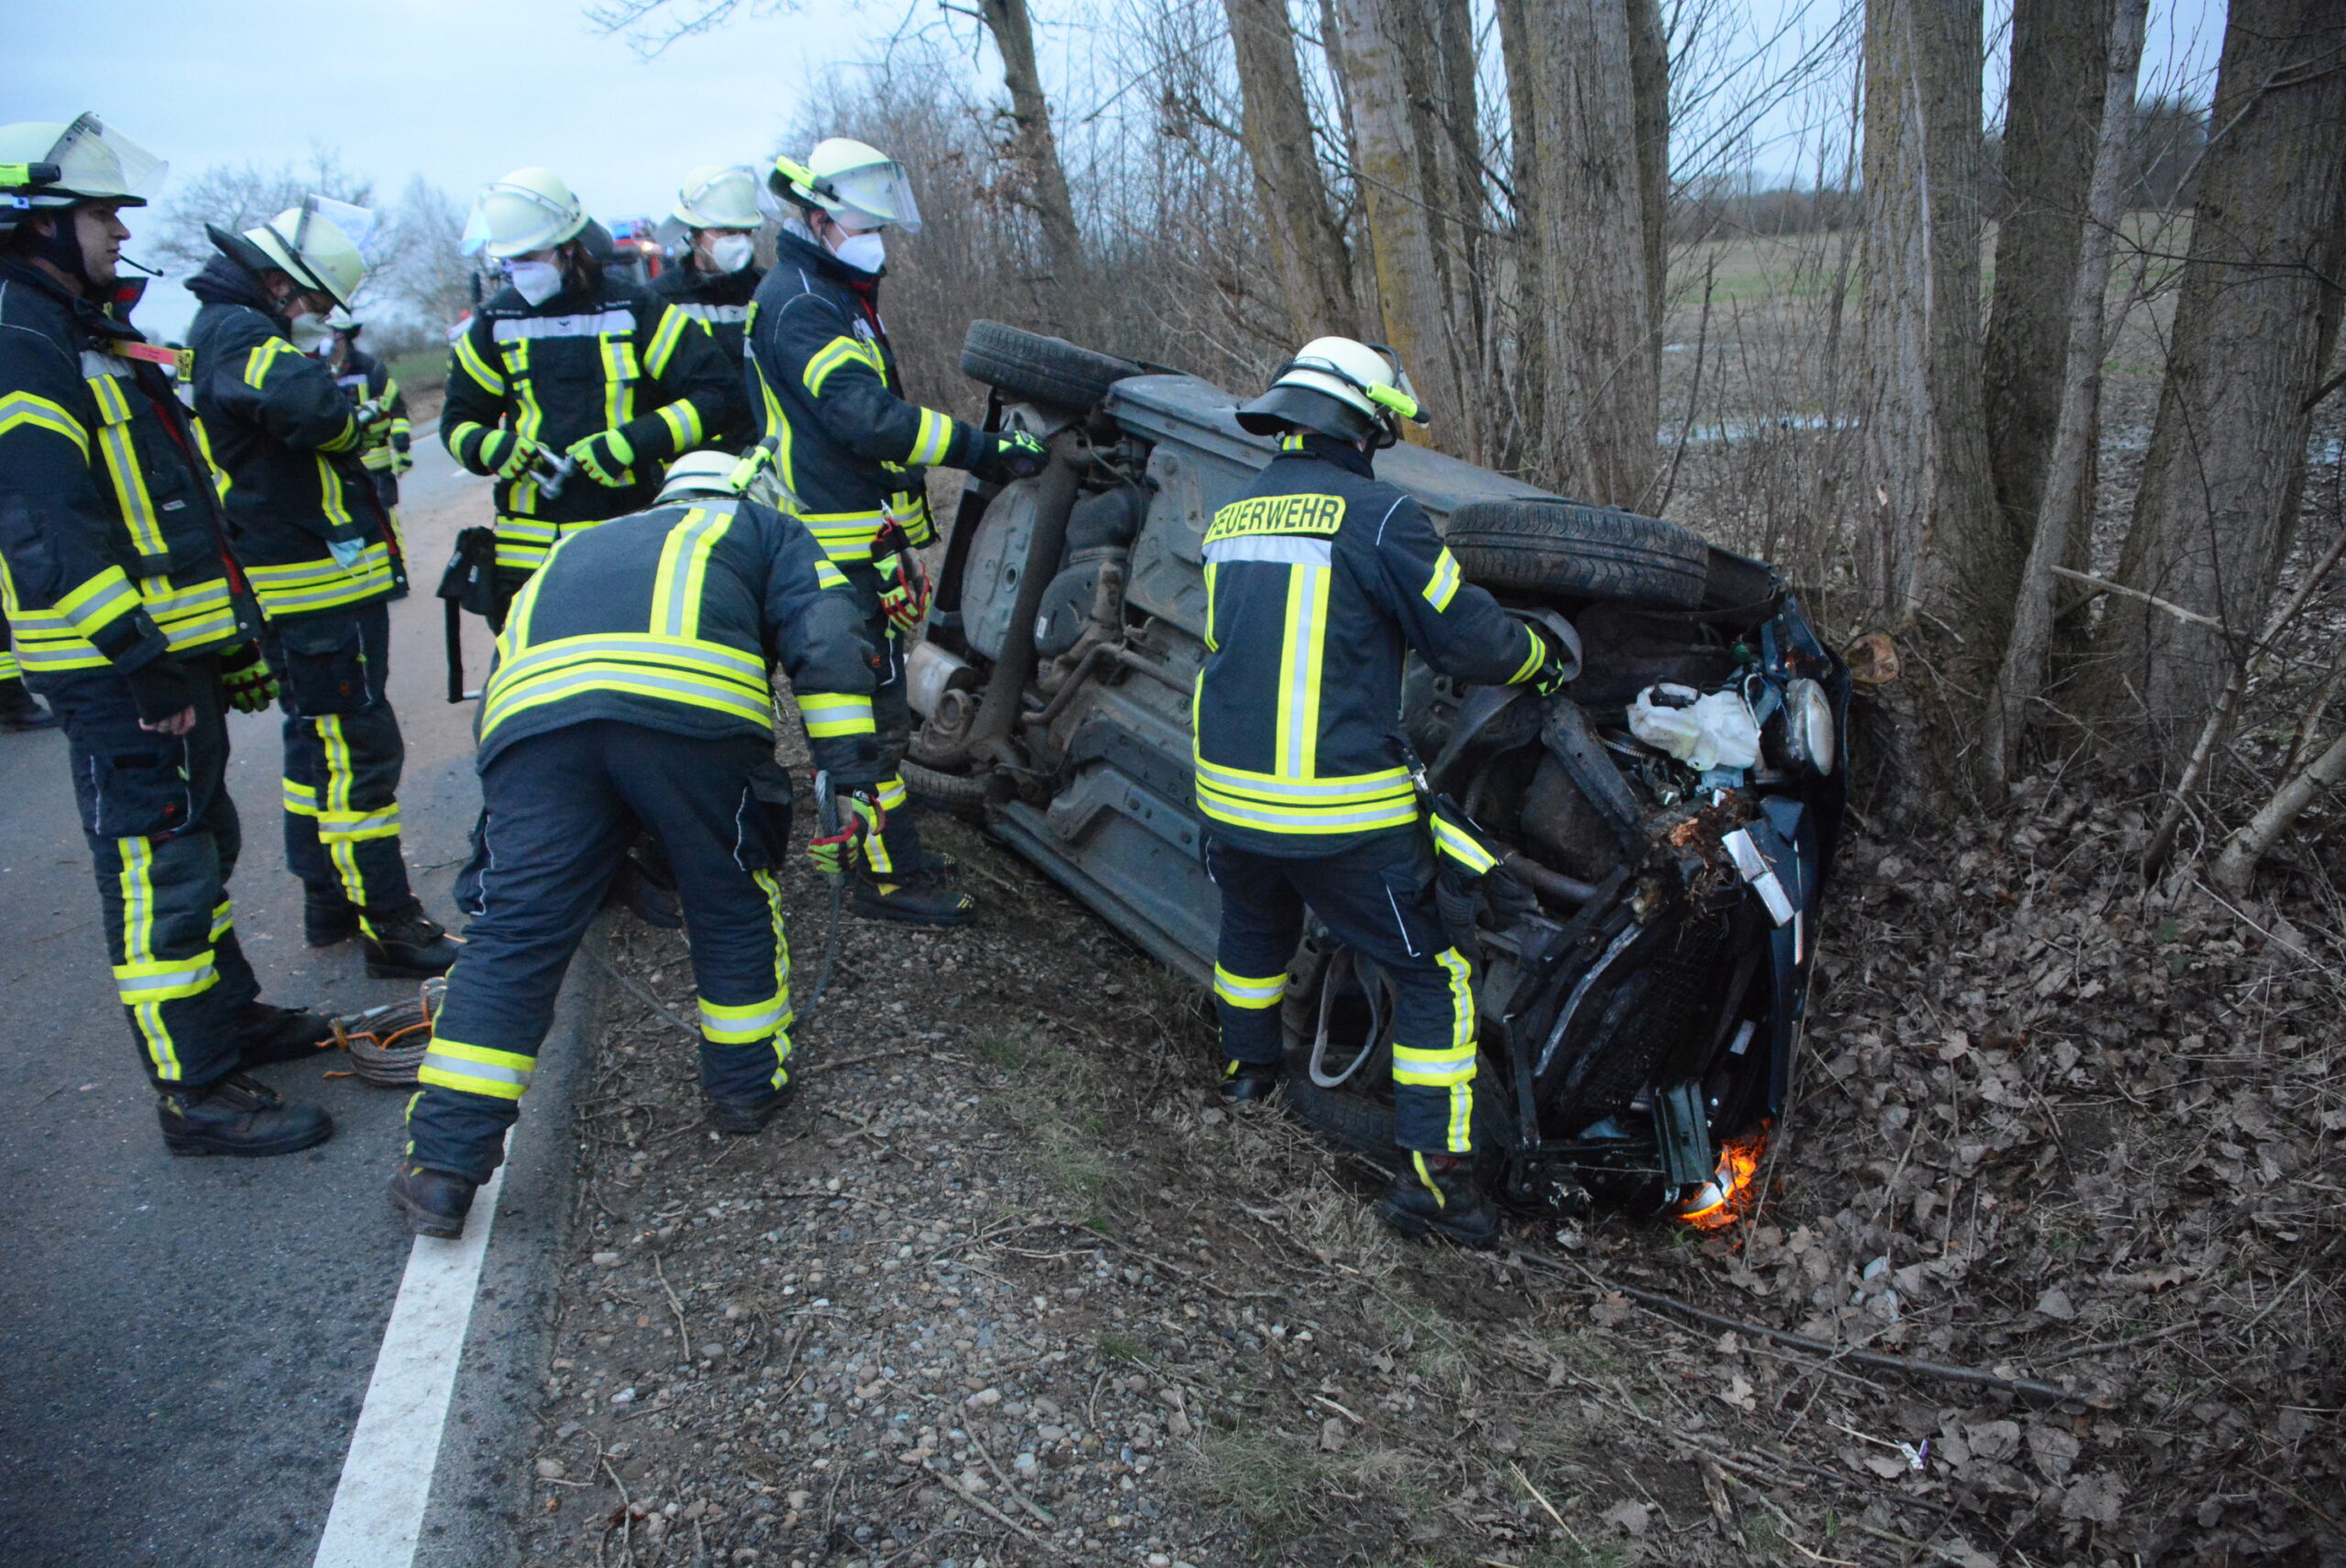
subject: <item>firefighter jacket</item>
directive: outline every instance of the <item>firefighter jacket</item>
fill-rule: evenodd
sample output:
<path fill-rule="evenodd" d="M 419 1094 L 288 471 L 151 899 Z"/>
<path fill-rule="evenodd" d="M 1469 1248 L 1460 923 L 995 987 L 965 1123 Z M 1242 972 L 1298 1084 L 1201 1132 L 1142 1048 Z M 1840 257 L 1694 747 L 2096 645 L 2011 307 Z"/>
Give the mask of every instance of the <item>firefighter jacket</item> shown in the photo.
<path fill-rule="evenodd" d="M 457 462 L 475 474 L 496 472 L 494 431 L 508 430 L 560 455 L 579 440 L 608 429 L 620 431 L 637 459 L 619 487 L 601 486 L 584 471 L 573 472 L 557 495 L 549 498 L 531 474 L 499 480 L 494 489 L 499 566 L 530 571 L 565 533 L 650 506 L 669 459 L 703 444 L 738 399 L 720 352 L 691 318 L 606 271 L 591 288 L 573 284 L 535 307 L 508 286 L 477 309 L 454 340 L 440 436 Z"/>
<path fill-rule="evenodd" d="M 731 273 L 711 275 L 696 269 L 689 258 L 665 269 L 650 286 L 653 296 L 704 324 L 724 358 L 732 396 L 721 424 L 711 429 L 702 445 L 738 455 L 756 440 L 759 431 L 743 378 L 747 326 L 752 299 L 764 273 L 752 265 Z"/>
<path fill-rule="evenodd" d="M 388 428 L 382 438 L 363 448 L 361 465 L 377 479 L 378 491 L 389 505 L 396 503 L 396 457 L 411 450 L 411 426 L 402 389 L 379 357 L 355 346 L 348 348 L 339 367 L 323 359 L 354 411 L 371 401 L 388 413 Z"/>
<path fill-rule="evenodd" d="M 289 341 L 290 325 L 251 273 L 225 256 L 217 256 L 186 286 L 202 302 L 190 331 L 195 405 L 226 482 L 225 495 L 229 543 L 266 614 L 273 621 L 350 609 L 390 597 L 405 586 L 404 566 L 396 554 L 387 517 L 359 456 L 365 436 L 332 371 Z M 356 547 L 349 563 L 337 562 L 330 547 Z"/>
<path fill-rule="evenodd" d="M 217 482 L 200 429 L 177 400 L 160 362 L 173 357 L 93 303 L 71 295 L 27 265 L 0 261 L 0 602 L 23 667 L 32 676 L 104 668 L 133 678 L 170 654 L 193 655 L 252 638 L 259 618 L 225 557 Z"/>
<path fill-rule="evenodd" d="M 876 307 L 876 278 L 846 267 L 820 247 L 785 230 L 778 241 L 778 262 L 761 283 L 751 313 L 749 389 L 758 405 L 762 439 L 807 527 L 835 561 L 867 561 L 873 534 L 893 517 L 917 548 L 936 537 L 925 498 L 925 467 L 937 464 L 967 468 L 977 455 L 982 436 L 966 422 L 904 400 L 894 358 Z"/>
<path fill-rule="evenodd" d="M 479 714 L 478 762 L 483 769 L 502 748 L 525 736 L 606 718 L 693 737 L 770 736 L 774 723 L 769 674 L 778 663 L 793 684 L 816 764 L 843 787 L 871 784 L 879 778 L 872 703 L 876 657 L 864 639 L 858 598 L 799 522 L 766 506 L 729 497 L 663 507 L 570 534 L 514 598 Z"/>
<path fill-rule="evenodd" d="M 1415 499 L 1373 477 L 1369 458 L 1355 447 L 1318 436 L 1290 436 L 1244 498 L 1217 510 L 1203 538 L 1208 652 L 1193 702 L 1196 799 L 1217 836 L 1262 853 L 1292 856 L 1334 854 L 1364 834 L 1416 825 L 1420 810 L 1398 718 L 1404 657 L 1413 648 L 1438 672 L 1474 684 L 1513 684 L 1531 679 L 1544 661 L 1545 647 L 1483 590 L 1463 581 L 1460 568 Z"/>

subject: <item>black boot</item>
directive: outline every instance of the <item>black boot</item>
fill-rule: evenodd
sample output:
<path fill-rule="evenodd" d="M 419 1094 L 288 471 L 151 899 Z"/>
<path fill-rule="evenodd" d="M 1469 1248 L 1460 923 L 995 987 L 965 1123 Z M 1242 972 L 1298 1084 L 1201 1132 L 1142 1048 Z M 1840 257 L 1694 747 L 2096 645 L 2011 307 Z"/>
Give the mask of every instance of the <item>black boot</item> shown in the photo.
<path fill-rule="evenodd" d="M 861 917 L 924 927 L 950 927 L 968 924 L 975 916 L 974 899 L 926 875 L 898 879 L 893 874 L 885 881 L 867 872 L 855 876 L 849 903 L 854 914 Z"/>
<path fill-rule="evenodd" d="M 174 1156 L 218 1155 L 258 1157 L 292 1153 L 327 1141 L 334 1128 L 331 1118 L 321 1107 L 287 1105 L 269 1087 L 238 1071 L 202 1089 L 168 1088 L 159 1095 L 159 1116 L 167 1150 Z"/>
<path fill-rule="evenodd" d="M 325 890 L 304 886 L 303 927 L 305 942 L 310 948 L 320 948 L 334 946 L 360 935 L 360 911 L 337 888 Z"/>
<path fill-rule="evenodd" d="M 0 680 L 0 729 L 20 732 L 53 729 L 60 722 L 57 716 L 28 691 L 21 679 Z"/>
<path fill-rule="evenodd" d="M 605 906 L 622 905 L 649 926 L 676 931 L 684 927 L 680 903 L 672 888 L 662 886 L 632 855 L 624 860 L 615 875 L 605 898 Z"/>
<path fill-rule="evenodd" d="M 1270 1098 L 1280 1081 L 1281 1070 L 1277 1064 L 1251 1062 L 1231 1059 L 1226 1062 L 1219 1087 L 1223 1099 L 1234 1102 L 1258 1102 Z"/>
<path fill-rule="evenodd" d="M 301 1010 L 284 1008 L 257 1001 L 243 1008 L 230 1025 L 238 1043 L 240 1069 L 305 1058 L 334 1044 L 333 1020 Z"/>
<path fill-rule="evenodd" d="M 410 1234 L 444 1239 L 460 1238 L 477 1185 L 467 1178 L 437 1169 L 418 1168 L 402 1159 L 389 1188 L 389 1197 L 393 1208 L 400 1212 Z"/>
<path fill-rule="evenodd" d="M 721 1133 L 739 1135 L 751 1135 L 760 1133 L 787 1105 L 795 1094 L 795 1080 L 791 1080 L 780 1089 L 762 1095 L 718 1096 L 707 1093 L 712 1120 Z"/>
<path fill-rule="evenodd" d="M 1499 1233 L 1497 1212 L 1475 1185 L 1471 1157 L 1411 1152 L 1409 1164 L 1397 1175 L 1394 1186 L 1379 1205 L 1380 1215 L 1399 1233 L 1414 1237 L 1435 1233 L 1468 1247 L 1487 1250 L 1496 1247 Z"/>
<path fill-rule="evenodd" d="M 461 956 L 461 944 L 424 914 L 419 903 L 404 914 L 389 919 L 369 917 L 362 927 L 368 978 L 425 979 L 445 973 Z"/>

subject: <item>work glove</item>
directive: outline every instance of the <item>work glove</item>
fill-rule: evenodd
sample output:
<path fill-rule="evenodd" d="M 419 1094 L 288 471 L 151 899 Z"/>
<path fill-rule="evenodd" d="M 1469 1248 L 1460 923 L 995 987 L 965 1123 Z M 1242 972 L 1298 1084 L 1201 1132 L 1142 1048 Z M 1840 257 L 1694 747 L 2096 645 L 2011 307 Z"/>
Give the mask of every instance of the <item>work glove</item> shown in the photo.
<path fill-rule="evenodd" d="M 1453 947 L 1473 964 L 1481 964 L 1483 953 L 1476 919 L 1482 898 L 1482 880 L 1443 857 L 1437 873 L 1434 890 L 1436 907 L 1443 928 Z"/>
<path fill-rule="evenodd" d="M 410 448 L 394 446 L 390 466 L 390 470 L 394 477 L 403 476 L 414 466 L 414 459 Z"/>
<path fill-rule="evenodd" d="M 900 527 L 891 521 L 875 535 L 873 565 L 882 584 L 878 602 L 883 613 L 899 633 L 908 634 L 918 625 L 929 604 L 931 590 L 925 565 Z"/>
<path fill-rule="evenodd" d="M 833 832 L 809 840 L 808 856 L 826 877 L 837 877 L 853 870 L 860 863 L 862 845 L 869 837 L 884 829 L 886 814 L 869 787 L 835 796 L 841 812 L 841 825 Z"/>
<path fill-rule="evenodd" d="M 476 459 L 480 471 L 500 480 L 511 481 L 521 477 L 545 450 L 538 444 L 510 430 L 499 429 L 485 435 L 478 448 Z"/>
<path fill-rule="evenodd" d="M 982 482 L 1000 484 L 1037 475 L 1047 466 L 1050 456 L 1045 444 L 1029 432 L 1019 431 L 1003 433 L 981 433 L 981 448 L 970 471 Z"/>
<path fill-rule="evenodd" d="M 635 455 L 631 445 L 620 430 L 609 429 L 581 438 L 567 449 L 566 455 L 597 483 L 607 487 L 619 488 L 628 483 L 627 472 L 635 462 Z"/>
<path fill-rule="evenodd" d="M 1575 673 L 1552 635 L 1539 626 L 1524 621 L 1526 629 L 1541 649 L 1541 662 L 1527 684 L 1542 697 L 1553 696 L 1561 693 Z"/>
<path fill-rule="evenodd" d="M 228 702 L 237 712 L 251 714 L 266 711 L 275 703 L 279 693 L 279 680 L 257 643 L 246 642 L 227 650 L 222 654 L 221 674 Z"/>

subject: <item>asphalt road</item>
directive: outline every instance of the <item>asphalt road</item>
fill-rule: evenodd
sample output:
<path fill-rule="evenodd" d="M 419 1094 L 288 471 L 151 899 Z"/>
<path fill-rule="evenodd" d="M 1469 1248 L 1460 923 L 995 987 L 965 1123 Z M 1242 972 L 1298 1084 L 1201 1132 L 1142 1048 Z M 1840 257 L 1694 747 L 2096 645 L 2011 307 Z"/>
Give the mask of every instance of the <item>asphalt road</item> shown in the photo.
<path fill-rule="evenodd" d="M 60 735 L 0 735 L 0 1559 L 16 1568 L 308 1564 L 324 1521 L 410 1246 L 383 1203 L 403 1095 L 324 1076 L 332 1057 L 264 1072 L 289 1097 L 323 1103 L 337 1120 L 336 1137 L 318 1150 L 262 1161 L 168 1157 L 108 973 L 90 865 L 75 817 Z M 430 596 L 455 527 L 488 519 L 486 484 L 458 472 L 435 442 L 420 438 L 404 500 L 414 596 L 393 607 L 391 695 L 405 733 L 404 848 L 428 908 L 442 919 L 478 795 L 470 765 L 470 709 L 445 704 L 440 603 Z M 279 809 L 279 718 L 233 715 L 230 784 L 246 828 L 243 862 L 232 885 L 241 938 L 270 1000 L 344 1014 L 403 996 L 408 982 L 367 981 L 356 944 L 313 953 L 300 939 L 300 885 L 284 868 Z M 476 684 L 487 644 L 472 622 Z"/>

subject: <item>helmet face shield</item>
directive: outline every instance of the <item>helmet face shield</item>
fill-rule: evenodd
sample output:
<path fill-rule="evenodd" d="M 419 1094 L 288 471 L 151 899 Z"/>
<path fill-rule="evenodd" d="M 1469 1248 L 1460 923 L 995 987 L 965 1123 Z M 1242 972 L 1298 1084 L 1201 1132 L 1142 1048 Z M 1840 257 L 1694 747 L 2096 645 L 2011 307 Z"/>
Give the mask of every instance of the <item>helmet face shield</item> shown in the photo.
<path fill-rule="evenodd" d="M 374 233 L 377 219 L 370 210 L 312 193 L 297 208 L 290 209 L 246 236 L 271 263 L 284 270 L 305 290 L 324 293 L 345 307 L 349 304 L 367 271 L 362 248 Z"/>
<path fill-rule="evenodd" d="M 169 166 L 126 136 L 105 126 L 95 114 L 83 114 L 65 128 L 47 159 L 60 165 L 61 188 L 83 198 L 113 200 L 143 206 L 159 190 Z"/>
<path fill-rule="evenodd" d="M 689 228 L 754 229 L 760 226 L 763 216 L 759 201 L 761 182 L 757 172 L 745 165 L 696 168 L 682 185 L 673 213 L 676 221 Z"/>
<path fill-rule="evenodd" d="M 829 208 L 843 224 L 865 229 L 892 226 L 912 235 L 920 232 L 921 218 L 912 185 L 901 165 L 889 161 L 846 170 L 831 176 L 827 180 L 838 204 Z"/>

